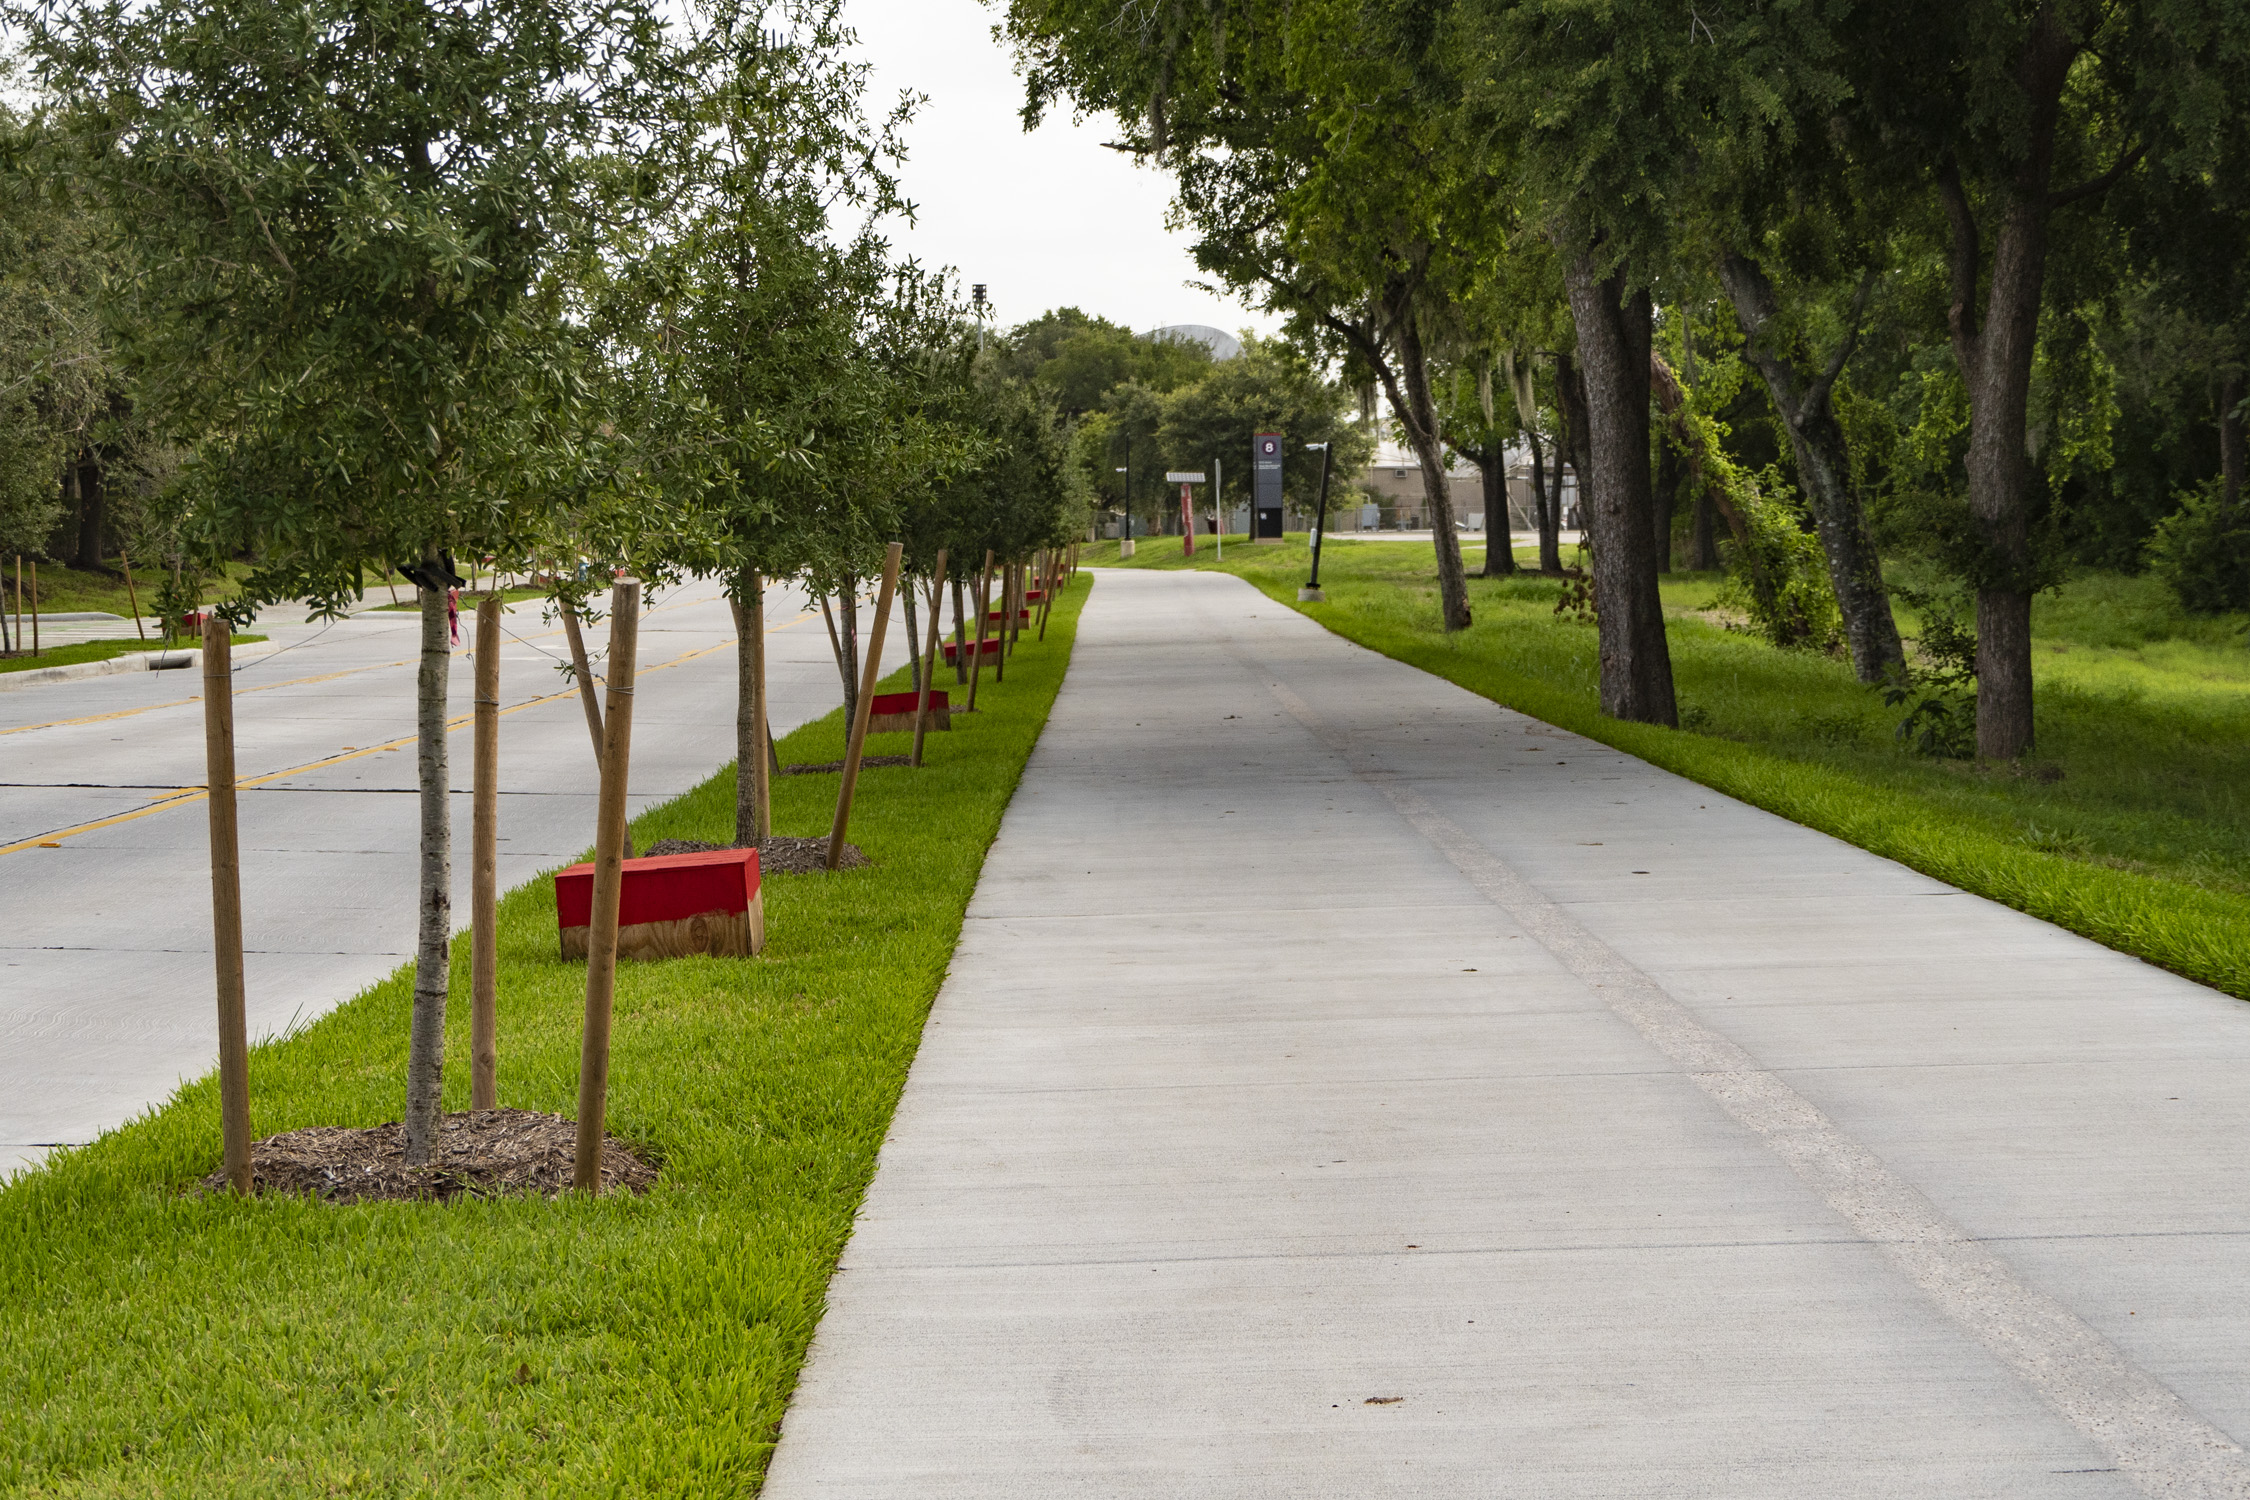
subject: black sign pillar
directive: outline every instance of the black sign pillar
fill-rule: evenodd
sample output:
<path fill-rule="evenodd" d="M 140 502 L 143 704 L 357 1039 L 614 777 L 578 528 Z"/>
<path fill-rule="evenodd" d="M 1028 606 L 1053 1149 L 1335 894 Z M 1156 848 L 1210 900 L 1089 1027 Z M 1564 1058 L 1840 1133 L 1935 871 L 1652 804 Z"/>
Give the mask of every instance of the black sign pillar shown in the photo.
<path fill-rule="evenodd" d="M 1253 513 L 1252 535 L 1254 542 L 1277 544 L 1283 540 L 1283 436 L 1277 433 L 1259 433 L 1253 439 Z"/>

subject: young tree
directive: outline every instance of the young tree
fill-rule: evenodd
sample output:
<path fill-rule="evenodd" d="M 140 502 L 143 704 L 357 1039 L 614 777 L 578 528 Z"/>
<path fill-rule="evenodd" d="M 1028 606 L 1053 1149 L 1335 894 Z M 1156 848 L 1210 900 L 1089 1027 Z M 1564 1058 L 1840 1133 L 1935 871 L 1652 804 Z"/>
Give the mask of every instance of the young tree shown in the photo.
<path fill-rule="evenodd" d="M 849 58 L 854 42 L 837 0 L 697 0 L 686 9 L 682 86 L 669 94 L 646 128 L 654 143 L 639 169 L 662 174 L 664 203 L 640 247 L 613 266 L 599 314 L 655 384 L 676 391 L 684 448 L 700 447 L 715 471 L 701 493 L 695 563 L 724 577 L 738 624 L 737 843 L 753 846 L 771 833 L 763 660 L 764 596 L 768 581 L 804 574 L 828 557 L 819 542 L 841 521 L 851 523 L 861 574 L 886 538 L 853 521 L 858 497 L 835 490 L 832 459 L 854 438 L 852 424 L 883 404 L 870 385 L 866 345 L 872 313 L 891 293 L 891 263 L 874 222 L 903 207 L 893 170 L 913 100 L 872 121 L 862 106 L 868 67 Z"/>
<path fill-rule="evenodd" d="M 148 4 L 105 3 L 24 17 L 42 78 L 62 100 L 104 208 L 131 251 L 137 348 L 150 393 L 175 430 L 196 435 L 187 541 L 206 555 L 256 559 L 237 608 L 296 596 L 333 611 L 358 594 L 364 569 L 404 563 L 422 585 L 422 660 L 417 697 L 421 805 L 419 925 L 405 1116 L 407 1160 L 427 1161 L 439 1129 L 451 921 L 446 692 L 450 656 L 446 598 L 455 556 L 528 554 L 576 460 L 581 382 L 543 277 L 563 243 L 583 226 L 591 164 L 647 110 L 627 96 L 659 42 L 655 17 L 629 0 L 592 12 L 539 0 L 458 9 L 418 0 L 321 0 L 281 10 L 250 0 L 157 0 Z"/>
<path fill-rule="evenodd" d="M 1300 351 L 1285 342 L 1248 336 L 1238 357 L 1212 364 L 1201 380 L 1174 390 L 1161 404 L 1149 464 L 1166 503 L 1176 506 L 1177 488 L 1161 483 L 1164 469 L 1209 471 L 1215 461 L 1224 461 L 1227 488 L 1248 503 L 1251 491 L 1250 447 L 1257 432 L 1286 433 L 1292 453 L 1315 441 L 1333 443 L 1332 495 L 1345 492 L 1371 456 L 1375 441 L 1367 425 L 1354 419 L 1352 395 L 1339 382 L 1323 376 Z M 1309 513 L 1314 507 L 1318 485 L 1316 465 L 1284 464 L 1284 501 L 1293 508 Z"/>

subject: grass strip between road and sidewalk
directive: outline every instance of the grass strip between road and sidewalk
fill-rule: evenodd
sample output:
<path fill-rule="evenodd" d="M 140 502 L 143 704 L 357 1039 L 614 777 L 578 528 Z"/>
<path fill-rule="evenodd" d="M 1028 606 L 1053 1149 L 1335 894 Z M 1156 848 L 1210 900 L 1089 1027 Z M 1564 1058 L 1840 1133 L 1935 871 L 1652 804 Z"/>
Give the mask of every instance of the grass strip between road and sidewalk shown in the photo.
<path fill-rule="evenodd" d="M 2090 578 L 2042 601 L 2034 625 L 2040 692 L 2039 761 L 2019 768 L 1911 756 L 1892 737 L 1898 712 L 1853 678 L 1847 663 L 1813 652 L 1780 650 L 1700 616 L 1718 584 L 1706 574 L 1666 580 L 1668 634 L 1687 731 L 1619 721 L 1599 712 L 1594 626 L 1555 612 L 1560 583 L 1535 577 L 1469 581 L 1475 625 L 1451 636 L 1440 628 L 1429 544 L 1349 540 L 1324 549 L 1324 603 L 1297 602 L 1310 558 L 1303 536 L 1276 547 L 1229 540 L 1222 565 L 1203 538 L 1191 563 L 1176 537 L 1141 540 L 1126 567 L 1223 568 L 1341 636 L 1535 718 L 1627 752 L 1697 782 L 2238 997 L 2250 999 L 2250 884 L 2244 877 L 2250 813 L 2235 797 L 2250 740 L 2250 703 L 2237 643 L 2198 644 L 2196 621 L 2175 622 L 2184 638 L 2108 645 L 2103 630 L 2148 603 L 2153 581 Z M 1115 542 L 1085 548 L 1087 564 L 1118 567 Z"/>
<path fill-rule="evenodd" d="M 130 654 L 167 651 L 180 652 L 199 649 L 199 639 L 181 638 L 168 646 L 160 639 L 109 639 L 45 646 L 37 656 L 23 655 L 0 659 L 0 673 L 5 673 L 106 661 Z M 268 637 L 261 634 L 235 634 L 230 638 L 235 646 L 266 641 Z"/>
<path fill-rule="evenodd" d="M 663 1164 L 647 1196 L 353 1205 L 201 1195 L 193 1185 L 220 1160 L 216 1079 L 205 1076 L 135 1121 L 0 1190 L 0 1492 L 45 1496 L 292 1496 L 332 1494 L 737 1496 L 755 1491 L 988 849 L 1062 681 L 1089 580 L 1060 597 L 1043 644 L 1027 634 L 999 684 L 986 673 L 976 713 L 929 737 L 925 769 L 872 769 L 861 779 L 850 832 L 873 868 L 765 880 L 769 941 L 763 956 L 619 966 L 608 1127 Z M 322 1124 L 367 1126 L 399 1118 L 412 977 L 405 968 L 316 1022 L 251 1052 L 255 1133 Z M 568 1115 L 574 1107 L 585 969 L 559 960 L 551 872 L 501 900 L 500 1103 Z M 635 840 L 732 837 L 732 767 L 634 822 Z M 827 773 L 775 779 L 776 832 L 825 833 L 840 778 Z M 446 1107 L 467 1107 L 467 937 L 455 944 Z M 841 710 L 782 739 L 784 761 L 819 763 L 843 755 Z M 210 1006 L 202 985 L 178 997 L 184 1025 Z M 871 736 L 868 754 L 899 754 L 911 736 Z"/>

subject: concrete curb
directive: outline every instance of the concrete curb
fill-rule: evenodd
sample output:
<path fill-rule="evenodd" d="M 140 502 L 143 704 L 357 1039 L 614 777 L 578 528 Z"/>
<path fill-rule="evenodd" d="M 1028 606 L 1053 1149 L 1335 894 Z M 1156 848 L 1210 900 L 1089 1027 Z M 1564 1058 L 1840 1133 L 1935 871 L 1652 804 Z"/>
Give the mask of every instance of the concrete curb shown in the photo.
<path fill-rule="evenodd" d="M 0 674 L 0 693 L 46 685 L 131 672 L 155 670 L 195 670 L 201 666 L 201 652 L 200 648 L 171 652 L 154 651 L 129 653 L 103 661 L 72 664 Z M 237 648 L 233 654 L 236 661 L 270 655 L 282 648 L 277 642 L 254 642 Z M 159 658 L 169 665 L 160 669 L 154 665 Z"/>

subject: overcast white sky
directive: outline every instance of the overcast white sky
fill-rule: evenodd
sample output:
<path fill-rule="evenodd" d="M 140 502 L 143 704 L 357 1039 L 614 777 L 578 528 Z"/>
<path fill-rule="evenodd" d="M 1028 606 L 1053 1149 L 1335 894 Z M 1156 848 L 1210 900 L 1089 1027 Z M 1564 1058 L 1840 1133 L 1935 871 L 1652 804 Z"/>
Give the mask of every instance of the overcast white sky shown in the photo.
<path fill-rule="evenodd" d="M 1018 118 L 1024 92 L 1005 47 L 990 35 L 999 12 L 974 0 L 846 0 L 845 15 L 874 71 L 868 104 L 877 113 L 908 88 L 929 97 L 911 130 L 903 182 L 919 211 L 916 226 L 895 228 L 893 245 L 930 265 L 957 267 L 963 285 L 987 283 L 1000 326 L 1012 326 L 1056 306 L 1074 305 L 1140 331 L 1175 323 L 1206 323 L 1225 329 L 1270 328 L 1275 321 L 1185 284 L 1197 275 L 1182 237 L 1163 229 L 1171 179 L 1101 145 L 1115 136 L 1115 122 L 1105 117 L 1079 125 L 1051 115 L 1036 133 L 1025 134 Z"/>

